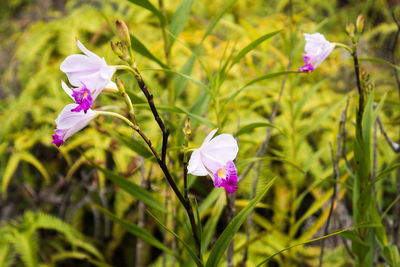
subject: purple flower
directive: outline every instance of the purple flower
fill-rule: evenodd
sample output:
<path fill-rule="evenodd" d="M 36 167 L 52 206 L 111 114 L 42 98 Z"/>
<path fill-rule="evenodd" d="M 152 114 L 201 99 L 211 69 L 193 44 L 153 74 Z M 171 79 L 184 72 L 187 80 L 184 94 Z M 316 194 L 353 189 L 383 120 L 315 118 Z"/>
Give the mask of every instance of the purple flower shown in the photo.
<path fill-rule="evenodd" d="M 64 108 L 55 121 L 56 125 L 55 133 L 57 134 L 52 135 L 53 139 L 53 143 L 58 147 L 59 147 L 71 136 L 82 129 L 86 126 L 95 118 L 96 114 L 93 110 L 89 109 L 85 112 L 77 112 L 71 111 L 79 106 L 76 104 L 69 104 Z"/>
<path fill-rule="evenodd" d="M 91 107 L 94 99 L 93 99 L 91 91 L 82 83 L 82 87 L 74 88 L 75 87 L 69 88 L 62 80 L 61 85 L 64 90 L 78 105 L 78 106 L 70 111 L 79 112 L 82 110 L 86 113 Z"/>
<path fill-rule="evenodd" d="M 319 33 L 309 34 L 304 33 L 305 41 L 305 54 L 303 54 L 304 60 L 305 65 L 298 69 L 299 72 L 311 72 L 316 68 L 327 58 L 334 48 L 336 44 L 327 41 L 323 35 Z"/>
<path fill-rule="evenodd" d="M 194 175 L 201 176 L 209 175 L 213 179 L 215 187 L 224 187 L 228 194 L 234 193 L 237 189 L 237 172 L 233 161 L 236 157 L 238 152 L 238 146 L 236 141 L 231 134 L 222 134 L 213 138 L 218 129 L 214 129 L 205 139 L 200 148 L 194 150 L 189 161 L 188 168 L 188 172 Z"/>
<path fill-rule="evenodd" d="M 79 54 L 74 54 L 67 57 L 61 64 L 60 68 L 68 77 L 70 84 L 76 87 L 81 87 L 83 82 L 84 86 L 90 89 L 93 99 L 95 99 L 111 80 L 112 77 L 115 71 L 115 68 L 107 65 L 104 58 L 101 58 L 97 55 L 90 51 L 78 40 L 76 43 L 79 48 L 85 55 Z"/>

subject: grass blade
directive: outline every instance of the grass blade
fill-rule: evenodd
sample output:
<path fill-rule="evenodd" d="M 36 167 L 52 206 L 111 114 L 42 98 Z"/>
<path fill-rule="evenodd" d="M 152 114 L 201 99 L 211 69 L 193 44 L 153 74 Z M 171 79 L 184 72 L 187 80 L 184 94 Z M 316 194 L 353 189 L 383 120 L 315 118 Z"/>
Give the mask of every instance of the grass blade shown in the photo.
<path fill-rule="evenodd" d="M 169 27 L 169 31 L 171 34 L 169 39 L 170 43 L 169 49 L 171 49 L 176 39 L 182 31 L 184 28 L 190 15 L 191 9 L 194 1 L 192 0 L 183 0 L 182 2 L 177 9 L 174 14 Z"/>
<path fill-rule="evenodd" d="M 163 204 L 162 204 L 155 199 L 153 197 L 148 191 L 138 185 L 135 184 L 124 178 L 123 178 L 116 174 L 110 171 L 103 168 L 97 164 L 90 160 L 89 160 L 94 167 L 104 173 L 108 179 L 125 191 L 134 197 L 145 203 L 145 204 L 158 210 L 164 213 L 168 213 Z"/>
<path fill-rule="evenodd" d="M 188 253 L 193 259 L 199 267 L 204 266 L 202 262 L 196 255 L 196 254 L 190 246 L 174 232 L 167 227 L 158 220 L 151 212 L 147 210 L 147 212 L 160 226 L 174 236 L 181 242 L 183 246 L 187 251 Z"/>
<path fill-rule="evenodd" d="M 120 225 L 130 233 L 140 238 L 144 241 L 168 253 L 173 255 L 178 256 L 176 252 L 174 252 L 158 240 L 151 234 L 144 229 L 134 224 L 117 217 L 117 216 L 113 214 L 109 211 L 94 203 L 90 203 L 92 205 L 109 218 L 116 223 Z"/>
<path fill-rule="evenodd" d="M 225 251 L 229 245 L 234 236 L 244 222 L 251 211 L 255 208 L 257 204 L 264 196 L 270 188 L 274 182 L 276 178 L 272 179 L 266 186 L 263 191 L 254 198 L 244 209 L 240 211 L 226 228 L 220 236 L 216 242 L 210 253 L 209 257 L 206 264 L 206 267 L 213 267 L 218 266 L 218 264 Z"/>
<path fill-rule="evenodd" d="M 142 7 L 148 10 L 154 14 L 156 16 L 157 16 L 162 26 L 166 24 L 166 20 L 164 16 L 152 3 L 147 0 L 127 0 L 130 2 L 134 4 Z"/>

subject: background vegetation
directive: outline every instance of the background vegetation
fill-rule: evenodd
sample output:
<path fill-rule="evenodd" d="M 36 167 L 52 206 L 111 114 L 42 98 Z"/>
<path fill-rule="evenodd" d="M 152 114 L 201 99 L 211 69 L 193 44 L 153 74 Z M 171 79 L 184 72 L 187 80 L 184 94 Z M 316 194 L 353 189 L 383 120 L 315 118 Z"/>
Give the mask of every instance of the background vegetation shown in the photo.
<path fill-rule="evenodd" d="M 226 198 L 224 190 L 214 188 L 210 178 L 189 176 L 190 196 L 195 201 L 202 230 L 202 252 L 206 259 L 231 218 L 232 211 L 239 213 L 255 195 L 253 186 L 263 192 L 267 184 L 272 186 L 234 237 L 234 265 L 254 266 L 281 250 L 336 231 L 352 227 L 352 180 L 355 166 L 353 144 L 357 97 L 353 61 L 344 49 L 337 49 L 311 74 L 294 73 L 301 66 L 304 47 L 303 33 L 322 32 L 329 41 L 351 44 L 345 29 L 346 23 L 354 23 L 360 13 L 364 14 L 365 24 L 358 51 L 361 58 L 380 58 L 396 64 L 400 48 L 394 45 L 398 27 L 392 17 L 397 1 L 374 0 L 362 1 L 302 1 L 298 0 L 266 1 L 257 0 L 225 1 L 149 1 L 158 9 L 161 2 L 160 15 L 139 5 L 147 1 L 99 0 L 49 0 L 41 1 L 13 0 L 0 3 L 0 75 L 0 179 L 1 189 L 0 212 L 0 266 L 109 266 L 190 266 L 195 264 L 184 244 L 164 229 L 171 229 L 190 247 L 194 246 L 186 215 L 145 145 L 128 127 L 113 119 L 101 117 L 58 149 L 50 143 L 57 115 L 70 100 L 61 89 L 60 79 L 65 79 L 58 67 L 67 55 L 79 52 L 74 41 L 78 39 L 112 65 L 121 64 L 110 48 L 110 41 L 119 41 L 113 21 L 119 18 L 128 24 L 133 39 L 138 67 L 155 97 L 155 102 L 170 130 L 168 165 L 178 185 L 182 186 L 182 164 L 183 124 L 188 115 L 192 121 L 192 133 L 189 146 L 197 148 L 211 129 L 219 127 L 219 132 L 232 133 L 238 138 L 240 148 L 236 163 L 241 180 L 234 200 Z M 376 155 L 374 194 L 390 243 L 399 246 L 399 154 L 392 150 L 385 138 L 375 125 Z M 393 68 L 379 62 L 361 61 L 361 71 L 368 88 L 375 91 L 375 103 L 386 97 L 378 115 L 388 135 L 394 142 L 399 140 L 399 91 Z M 273 257 L 267 266 L 317 266 L 320 261 L 321 246 L 325 246 L 323 257 L 324 266 L 354 266 L 354 258 L 349 250 L 350 242 L 338 235 L 323 240 L 294 247 Z M 138 121 L 157 149 L 161 151 L 161 136 L 137 82 L 126 74 L 118 73 L 133 101 Z M 109 106 L 121 113 L 126 112 L 120 97 L 103 93 L 95 103 L 99 106 Z M 243 48 L 261 36 L 278 30 L 282 31 L 254 47 L 237 62 L 233 60 Z M 335 180 L 330 145 L 337 151 L 338 134 L 346 145 L 340 146 L 339 177 Z M 341 112 L 347 110 L 345 125 L 340 132 Z M 377 256 L 374 263 L 384 265 L 383 256 Z M 330 217 L 332 195 L 337 199 Z M 217 265 L 229 264 L 225 255 Z"/>

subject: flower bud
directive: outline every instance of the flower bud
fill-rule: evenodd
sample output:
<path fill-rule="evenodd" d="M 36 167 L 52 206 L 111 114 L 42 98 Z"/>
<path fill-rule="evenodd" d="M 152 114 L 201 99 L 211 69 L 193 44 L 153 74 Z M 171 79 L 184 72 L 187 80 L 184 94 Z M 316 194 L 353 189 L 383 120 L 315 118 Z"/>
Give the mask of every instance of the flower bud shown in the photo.
<path fill-rule="evenodd" d="M 120 47 L 121 46 L 119 46 L 113 42 L 111 40 L 111 47 L 113 51 L 118 57 L 122 57 L 124 53 L 123 52 Z"/>
<path fill-rule="evenodd" d="M 364 23 L 364 16 L 361 14 L 360 14 L 357 19 L 356 24 L 356 28 L 358 33 L 361 33 L 363 31 Z"/>
<path fill-rule="evenodd" d="M 131 46 L 131 43 L 129 31 L 127 26 L 123 21 L 118 19 L 118 20 L 115 21 L 115 23 L 119 37 L 127 46 Z"/>
<path fill-rule="evenodd" d="M 183 132 L 185 136 L 185 138 L 189 139 L 188 138 L 190 137 L 191 133 L 191 121 L 190 117 L 186 117 L 188 118 L 185 120 L 184 129 L 183 127 Z"/>
<path fill-rule="evenodd" d="M 349 23 L 351 24 L 346 24 L 346 31 L 351 38 L 354 38 L 354 35 L 355 27 L 353 23 Z"/>
<path fill-rule="evenodd" d="M 123 83 L 117 76 L 115 80 L 117 86 L 120 93 L 124 93 L 125 92 L 125 88 Z"/>

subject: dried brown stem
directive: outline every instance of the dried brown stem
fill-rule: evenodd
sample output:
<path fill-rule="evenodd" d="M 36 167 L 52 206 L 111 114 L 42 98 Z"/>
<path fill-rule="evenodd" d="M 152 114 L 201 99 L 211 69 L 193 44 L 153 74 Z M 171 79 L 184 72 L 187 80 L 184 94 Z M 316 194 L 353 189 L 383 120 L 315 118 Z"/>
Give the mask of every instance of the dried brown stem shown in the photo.
<path fill-rule="evenodd" d="M 379 125 L 381 133 L 382 133 L 386 140 L 389 145 L 395 153 L 399 153 L 400 151 L 400 144 L 397 143 L 391 140 L 391 139 L 388 135 L 379 116 L 377 116 L 377 121 Z"/>
<path fill-rule="evenodd" d="M 324 231 L 324 235 L 328 235 L 329 226 L 331 219 L 335 202 L 337 193 L 337 182 L 339 179 L 339 174 L 340 176 L 339 169 L 338 160 L 340 157 L 340 131 L 337 137 L 337 147 L 334 155 L 333 147 L 330 141 L 329 144 L 331 153 L 331 157 L 333 165 L 333 175 L 334 179 L 333 192 L 331 199 L 331 202 L 328 216 L 327 221 L 325 225 Z M 325 245 L 325 239 L 323 239 L 321 245 L 320 255 L 319 260 L 319 267 L 321 267 L 323 262 L 323 257 Z"/>

